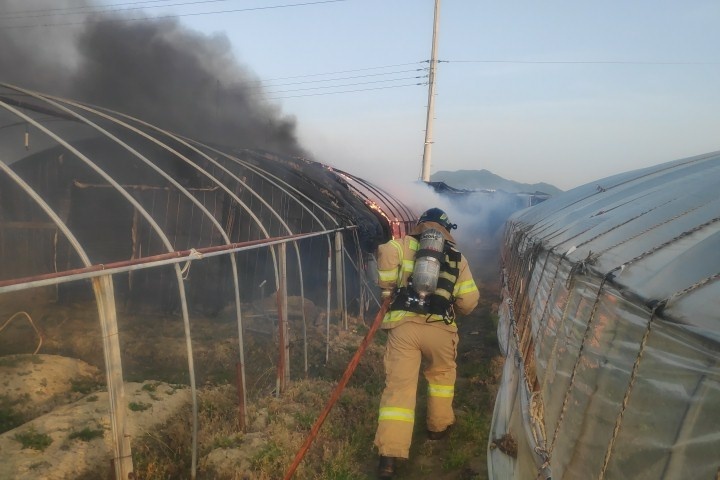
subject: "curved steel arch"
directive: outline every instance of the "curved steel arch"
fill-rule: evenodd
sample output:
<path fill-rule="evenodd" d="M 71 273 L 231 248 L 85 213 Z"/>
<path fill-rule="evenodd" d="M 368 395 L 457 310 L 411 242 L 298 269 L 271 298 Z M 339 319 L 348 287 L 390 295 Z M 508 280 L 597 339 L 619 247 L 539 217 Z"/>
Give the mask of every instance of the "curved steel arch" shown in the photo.
<path fill-rule="evenodd" d="M 265 228 L 249 207 L 233 192 L 223 183 L 208 172 L 168 145 L 140 130 L 122 121 L 88 106 L 63 99 L 62 101 L 94 113 L 133 131 L 177 156 L 218 185 L 251 215 L 266 236 L 267 239 L 271 237 Z M 134 121 L 164 135 L 189 148 L 223 171 L 247 190 L 265 206 L 291 236 L 295 233 L 273 207 L 249 185 L 228 169 L 211 157 L 183 139 L 165 130 L 136 118 L 119 112 L 111 112 L 117 115 Z M 292 242 L 296 253 L 300 283 L 300 297 L 305 298 L 302 262 L 297 242 Z M 323 229 L 327 229 L 314 213 L 292 195 L 287 194 L 312 215 Z M 275 270 L 275 278 L 276 288 L 279 288 L 278 266 L 274 249 L 271 249 Z M 305 311 L 303 307 L 301 314 L 304 326 L 306 326 L 306 318 Z M 227 243 L 231 241 L 225 235 Z M 237 277 L 236 269 L 233 276 Z M 243 383 L 243 393 L 246 387 Z M 220 228 L 224 235 L 224 230 Z"/>
<path fill-rule="evenodd" d="M 149 213 L 119 184 L 108 174 L 85 155 L 59 136 L 31 117 L 0 100 L 0 106 L 28 122 L 53 139 L 59 144 L 66 148 L 105 180 L 130 203 L 134 206 L 151 226 L 170 253 L 175 250 L 165 234 Z M 197 394 L 194 373 L 194 362 L 191 352 L 191 346 L 189 342 L 189 315 L 187 305 L 186 294 L 181 271 L 179 265 L 174 265 L 179 288 L 181 306 L 186 335 L 187 346 L 190 351 L 188 358 L 191 388 L 193 400 L 193 414 L 197 416 Z M 192 469 L 192 476 L 194 479 L 197 466 L 196 448 L 193 448 Z M 193 434 L 193 446 L 197 446 L 197 425 L 194 425 Z M 23 90 L 0 82 L 0 86 L 19 91 Z"/>
<path fill-rule="evenodd" d="M 203 212 L 208 219 L 216 228 L 227 244 L 232 243 L 226 232 L 217 220 L 200 201 L 170 175 L 145 156 L 129 145 L 87 118 L 70 109 L 63 106 L 54 101 L 45 99 L 50 104 L 82 121 L 125 149 L 163 177 Z M 240 349 L 239 353 L 241 365 L 245 365 L 244 356 L 242 326 L 242 311 L 239 293 L 239 285 L 236 255 L 229 255 L 233 274 L 234 293 L 239 335 Z M 154 139 L 142 132 L 111 117 L 96 111 L 91 108 L 80 105 L 75 102 L 67 100 L 61 101 L 98 115 L 130 130 L 152 141 Z M 194 164 L 177 152 L 157 140 L 155 143 L 194 166 Z M 243 368 L 241 372 L 243 395 L 246 395 L 245 373 Z M 219 186 L 224 187 L 218 180 L 208 174 L 208 178 L 215 181 Z M 39 95 L 29 94 L 35 98 L 41 98 Z M 248 402 L 245 396 L 245 404 Z"/>
<path fill-rule="evenodd" d="M 105 111 L 131 120 L 159 132 L 188 147 L 219 168 L 244 187 L 269 209 L 279 222 L 284 226 L 288 233 L 293 234 L 291 229 L 277 212 L 267 201 L 245 182 L 207 154 L 185 141 L 180 137 L 134 117 L 108 109 L 101 108 Z M 256 172 L 260 170 L 262 177 L 293 199 L 317 221 L 323 229 L 328 229 L 314 212 L 284 188 L 266 177 L 272 176 L 287 185 L 319 208 L 338 226 L 337 220 L 320 205 L 288 184 L 272 174 L 228 154 L 214 149 L 199 142 L 194 142 L 244 166 Z M 63 99 L 57 99 L 92 112 L 128 128 L 169 150 L 208 177 L 215 179 L 211 175 L 167 145 L 137 129 L 85 105 Z M 298 245 L 293 242 L 297 260 L 300 279 L 300 295 L 304 298 L 304 287 L 302 263 Z M 231 191 L 227 189 L 225 184 L 215 181 L 252 216 L 256 219 L 253 212 Z M 275 251 L 271 249 L 275 268 L 276 288 L 279 288 L 278 272 Z M 328 254 L 331 255 L 332 245 L 328 236 Z M 327 311 L 327 318 L 329 323 L 330 302 L 328 300 Z M 305 312 L 302 308 L 303 325 L 306 325 Z M 267 232 L 258 220 L 255 220 L 267 236 Z M 332 280 L 329 272 L 328 283 Z M 327 341 L 329 341 L 329 331 Z"/>
<path fill-rule="evenodd" d="M 225 157 L 230 160 L 251 170 L 295 200 L 318 221 L 322 228 L 328 229 L 317 217 L 312 210 L 309 209 L 286 189 L 268 177 L 272 177 L 279 182 L 284 184 L 288 189 L 293 190 L 300 196 L 317 207 L 332 220 L 336 227 L 339 225 L 338 220 L 321 205 L 281 178 L 274 174 L 248 162 L 238 157 L 214 148 L 196 141 L 191 141 L 200 145 L 207 149 Z"/>
<path fill-rule="evenodd" d="M 105 275 L 93 280 L 93 289 L 98 308 L 98 312 L 103 340 L 103 350 L 105 359 L 108 394 L 110 402 L 110 414 L 111 426 L 114 437 L 113 447 L 114 453 L 114 467 L 117 478 L 127 478 L 133 470 L 132 456 L 126 422 L 125 407 L 119 407 L 120 402 L 125 398 L 120 349 L 118 338 L 117 318 L 113 315 L 107 315 L 111 311 L 101 307 L 105 305 L 115 310 L 112 275 Z M 91 266 L 92 262 L 80 243 L 67 226 L 41 196 L 6 164 L 0 159 L 0 169 L 8 175 L 49 217 L 65 236 L 80 258 L 81 262 L 87 267 Z"/>
<path fill-rule="evenodd" d="M 334 169 L 334 170 L 351 179 L 355 182 L 363 186 L 376 195 L 384 200 L 387 206 L 396 208 L 398 211 L 393 213 L 395 216 L 400 218 L 404 221 L 411 221 L 416 219 L 416 215 L 406 206 L 396 198 L 387 192 L 384 192 L 383 190 L 371 183 L 339 169 Z"/>
<path fill-rule="evenodd" d="M 256 191 L 238 178 L 242 174 L 234 175 L 222 165 L 226 165 L 231 169 L 237 171 L 232 164 L 221 159 L 222 164 L 215 162 L 212 157 L 204 152 L 213 148 L 191 140 L 187 143 L 180 140 L 182 138 L 147 124 L 153 131 L 133 127 L 110 114 L 106 115 L 95 109 L 100 107 L 87 106 L 73 101 L 42 94 L 3 83 L 0 84 L 10 92 L 6 103 L 0 98 L 0 105 L 12 114 L 24 120 L 18 124 L 31 124 L 36 127 L 53 141 L 68 150 L 90 169 L 107 181 L 109 185 L 139 212 L 162 242 L 169 252 L 174 252 L 176 247 L 171 244 L 181 242 L 171 242 L 168 236 L 172 237 L 172 233 L 166 233 L 158 223 L 162 221 L 161 215 L 152 209 L 146 210 L 142 205 L 142 198 L 137 199 L 128 190 L 113 179 L 122 177 L 113 173 L 113 169 L 96 158 L 97 164 L 92 159 L 91 151 L 77 144 L 70 137 L 62 138 L 65 126 L 74 124 L 67 124 L 63 123 L 63 127 L 53 128 L 46 123 L 43 111 L 57 117 L 62 120 L 78 121 L 78 129 L 92 129 L 104 135 L 106 144 L 113 142 L 128 151 L 137 159 L 163 177 L 189 200 L 201 210 L 203 218 L 208 217 L 227 243 L 231 243 L 227 233 L 219 223 L 217 218 L 205 206 L 202 200 L 182 186 L 172 177 L 164 163 L 146 152 L 143 147 L 137 147 L 137 151 L 132 147 L 135 136 L 130 132 L 140 135 L 176 156 L 173 160 L 180 159 L 186 162 L 210 179 L 224 190 L 254 219 L 262 232 L 268 237 L 268 229 L 275 230 L 275 225 L 269 221 L 267 227 L 262 222 L 240 198 L 228 189 L 234 187 L 231 182 L 213 169 L 205 170 L 207 166 L 202 160 L 186 152 L 187 157 L 193 158 L 196 163 L 177 152 L 172 146 L 172 142 L 152 132 L 159 132 L 165 135 L 170 139 L 187 146 L 209 161 L 215 164 L 220 168 L 227 171 L 228 175 L 259 199 L 279 221 L 289 234 L 293 234 L 292 229 L 280 215 L 288 212 L 291 202 L 295 202 L 304 211 L 308 212 L 317 224 L 326 229 L 325 223 L 334 223 L 334 225 L 358 223 L 352 221 L 352 215 L 345 209 L 334 209 L 326 203 L 327 209 L 297 188 L 281 178 L 282 171 L 277 169 L 278 175 L 273 173 L 272 165 L 265 163 L 256 166 L 251 163 L 254 159 L 253 155 L 260 155 L 252 152 L 249 156 L 242 156 L 251 160 L 243 160 L 227 153 L 216 151 L 229 160 L 245 167 L 277 189 L 275 190 L 260 181 L 256 181 L 253 175 L 253 183 L 256 188 L 260 183 L 265 187 Z M 193 403 L 194 417 L 197 418 L 197 403 L 189 319 L 186 292 L 179 266 L 175 265 L 186 336 L 186 343 L 188 350 L 188 361 L 190 365 L 191 385 L 193 392 Z M 19 92 L 21 95 L 37 99 L 38 104 L 53 105 L 53 108 L 37 106 L 39 115 L 33 114 L 28 115 L 21 113 L 25 105 L 14 103 L 12 91 Z M 231 258 L 235 287 L 235 297 L 239 324 L 241 321 L 241 311 L 236 257 L 232 253 Z M 192 476 L 195 478 L 197 442 L 197 425 L 195 422 L 193 434 L 193 466 Z M 281 191 L 288 197 L 279 196 L 281 202 L 276 210 L 274 206 L 278 197 L 271 199 L 268 195 L 262 196 L 266 188 L 274 192 Z M 300 287 L 303 291 L 303 274 L 299 248 L 297 242 L 293 242 L 296 252 L 301 283 Z M 332 250 L 332 244 L 329 235 L 325 235 L 328 243 L 328 281 L 330 281 L 330 261 Z M 271 249 L 275 270 L 276 286 L 278 282 L 277 261 L 275 255 L 275 250 Z M 97 301 L 100 312 L 106 311 L 102 306 L 108 304 L 100 297 Z M 92 115 L 104 118 L 118 126 L 118 130 Z M 304 223 L 301 216 L 300 229 L 308 222 L 314 227 L 313 223 L 308 219 Z M 55 109 L 62 110 L 74 118 L 57 113 Z M 242 329 L 240 325 L 240 345 L 242 357 Z M 294 229 L 298 224 L 292 220 L 287 219 Z M 121 140 L 124 134 L 128 134 L 127 143 Z M 125 117 L 144 124 L 139 120 L 129 116 Z M 112 283 L 112 275 L 108 274 L 107 279 Z M 12 170 L 4 164 L 2 170 Z M 63 224 L 64 228 L 72 235 L 67 226 Z M 36 107 L 28 103 L 32 111 Z M 118 117 L 124 115 L 114 112 Z M 109 292 L 113 293 L 111 283 Z M 358 238 L 356 233 L 355 240 L 358 244 Z M 180 151 L 185 150 L 174 145 Z M 213 202 L 204 202 L 211 206 Z M 265 216 L 260 215 L 265 220 L 269 220 Z M 355 197 L 351 203 L 354 207 Z M 330 319 L 328 302 L 328 319 Z M 344 191 L 339 197 L 344 197 Z M 129 131 L 122 130 L 122 126 Z M 198 148 L 191 146 L 198 144 Z M 358 252 L 362 248 L 358 245 Z M 79 151 L 84 150 L 86 155 Z M 104 126 L 107 130 L 103 129 L 100 125 Z M 329 221 L 323 217 L 328 216 Z M 157 223 L 153 217 L 158 218 Z M 247 202 L 249 197 L 244 197 Z M 83 246 L 78 243 L 79 248 Z M 51 207 L 46 207 L 52 211 Z"/>

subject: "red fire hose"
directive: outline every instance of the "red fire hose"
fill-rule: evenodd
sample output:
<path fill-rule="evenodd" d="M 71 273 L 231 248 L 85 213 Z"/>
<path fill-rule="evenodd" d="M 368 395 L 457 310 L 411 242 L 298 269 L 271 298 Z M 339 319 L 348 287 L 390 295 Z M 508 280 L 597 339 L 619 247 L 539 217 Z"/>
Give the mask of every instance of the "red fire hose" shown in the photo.
<path fill-rule="evenodd" d="M 377 331 L 388 308 L 391 300 L 387 298 L 382 305 L 371 327 L 347 367 L 341 379 L 332 394 L 326 406 L 313 425 L 307 438 L 297 454 L 292 464 L 286 474 L 283 480 L 290 480 L 316 437 L 323 423 L 345 387 L 357 366 L 367 347 Z"/>

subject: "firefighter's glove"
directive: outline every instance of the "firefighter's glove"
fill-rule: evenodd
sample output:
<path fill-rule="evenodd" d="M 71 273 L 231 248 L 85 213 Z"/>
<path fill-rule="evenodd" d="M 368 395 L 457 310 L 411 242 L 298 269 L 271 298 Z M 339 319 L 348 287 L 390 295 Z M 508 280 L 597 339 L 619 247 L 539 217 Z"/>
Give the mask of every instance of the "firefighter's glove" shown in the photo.
<path fill-rule="evenodd" d="M 389 289 L 383 289 L 381 292 L 381 298 L 384 299 L 389 298 L 392 296 L 393 290 Z"/>

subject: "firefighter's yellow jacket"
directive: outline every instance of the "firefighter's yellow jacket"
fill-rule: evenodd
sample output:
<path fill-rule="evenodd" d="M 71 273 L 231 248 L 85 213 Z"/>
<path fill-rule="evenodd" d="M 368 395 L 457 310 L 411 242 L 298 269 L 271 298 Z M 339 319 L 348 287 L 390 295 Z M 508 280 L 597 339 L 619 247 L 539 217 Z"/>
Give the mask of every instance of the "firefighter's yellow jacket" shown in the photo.
<path fill-rule="evenodd" d="M 415 253 L 419 247 L 419 243 L 412 235 L 417 235 L 428 229 L 434 229 L 442 233 L 446 240 L 455 243 L 454 239 L 450 233 L 439 224 L 432 222 L 423 222 L 415 227 L 410 234 L 398 240 L 392 240 L 378 247 L 378 281 L 380 288 L 387 291 L 407 285 L 408 278 L 412 273 L 414 265 Z M 477 306 L 479 299 L 479 292 L 473 278 L 467 261 L 463 255 L 460 262 L 458 276 L 453 292 L 455 312 L 459 314 L 468 314 Z M 420 323 L 429 323 L 426 316 L 411 312 L 396 310 L 387 313 L 382 324 L 382 329 L 390 329 L 409 321 Z M 452 331 L 457 331 L 457 326 L 454 322 L 447 326 L 438 315 L 432 315 L 430 319 L 432 325 Z"/>

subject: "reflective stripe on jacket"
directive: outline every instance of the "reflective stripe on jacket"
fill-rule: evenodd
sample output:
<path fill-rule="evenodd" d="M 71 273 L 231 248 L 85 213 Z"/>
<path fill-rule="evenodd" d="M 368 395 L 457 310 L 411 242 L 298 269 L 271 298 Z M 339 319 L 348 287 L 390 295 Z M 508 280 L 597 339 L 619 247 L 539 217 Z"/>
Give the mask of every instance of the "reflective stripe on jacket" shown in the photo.
<path fill-rule="evenodd" d="M 393 289 L 407 285 L 408 278 L 413 272 L 415 253 L 419 247 L 419 243 L 413 236 L 408 235 L 400 239 L 390 241 L 378 247 L 378 268 L 379 286 L 383 289 Z M 461 255 L 459 270 L 452 294 L 455 299 L 454 308 L 456 313 L 467 315 L 476 307 L 479 299 L 479 292 L 471 274 L 467 260 Z M 383 321 L 382 328 L 392 328 L 408 320 L 424 323 L 428 321 L 439 326 L 445 326 L 441 315 L 422 315 L 412 312 L 396 310 L 387 313 Z M 448 241 L 455 242 L 452 237 L 441 225 L 431 222 L 426 222 L 417 226 L 411 234 L 417 234 L 429 228 L 433 228 L 441 232 Z M 457 330 L 455 323 L 446 327 L 452 330 Z"/>

